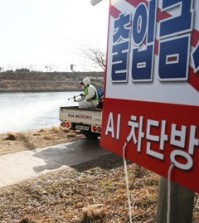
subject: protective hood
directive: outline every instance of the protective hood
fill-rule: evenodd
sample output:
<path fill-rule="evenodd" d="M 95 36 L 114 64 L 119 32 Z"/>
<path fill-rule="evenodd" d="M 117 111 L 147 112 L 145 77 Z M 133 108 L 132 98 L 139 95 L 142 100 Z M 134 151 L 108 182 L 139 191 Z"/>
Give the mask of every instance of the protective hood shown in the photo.
<path fill-rule="evenodd" d="M 84 78 L 82 81 L 85 87 L 89 85 L 90 85 L 90 79 L 88 78 Z"/>

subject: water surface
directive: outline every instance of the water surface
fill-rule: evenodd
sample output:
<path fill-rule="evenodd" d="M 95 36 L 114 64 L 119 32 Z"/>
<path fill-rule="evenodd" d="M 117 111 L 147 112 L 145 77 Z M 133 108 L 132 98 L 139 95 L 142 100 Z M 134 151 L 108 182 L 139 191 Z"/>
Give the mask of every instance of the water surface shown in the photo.
<path fill-rule="evenodd" d="M 72 97 L 79 94 L 81 92 L 52 92 L 48 93 L 0 93 L 0 133 L 12 132 L 21 131 L 31 130 L 43 128 L 47 128 L 55 126 L 59 126 L 60 122 L 59 121 L 59 107 L 69 105 L 77 105 L 73 100 L 68 100 L 68 98 Z"/>

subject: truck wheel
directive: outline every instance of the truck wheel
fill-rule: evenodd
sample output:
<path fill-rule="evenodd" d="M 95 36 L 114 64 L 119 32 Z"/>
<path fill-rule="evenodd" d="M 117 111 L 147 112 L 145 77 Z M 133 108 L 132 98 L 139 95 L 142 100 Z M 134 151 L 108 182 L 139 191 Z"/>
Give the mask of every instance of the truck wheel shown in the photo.
<path fill-rule="evenodd" d="M 99 134 L 91 132 L 86 131 L 82 131 L 82 134 L 86 136 L 87 139 L 97 139 L 99 135 Z"/>

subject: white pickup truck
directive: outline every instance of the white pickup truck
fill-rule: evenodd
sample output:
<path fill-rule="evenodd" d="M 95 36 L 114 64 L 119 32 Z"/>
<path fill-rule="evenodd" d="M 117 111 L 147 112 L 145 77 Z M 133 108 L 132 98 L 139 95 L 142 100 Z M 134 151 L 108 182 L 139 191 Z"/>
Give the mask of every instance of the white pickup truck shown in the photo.
<path fill-rule="evenodd" d="M 97 108 L 83 109 L 78 108 L 78 106 L 70 106 L 60 107 L 59 115 L 59 119 L 61 123 L 61 129 L 66 130 L 80 130 L 82 134 L 83 134 L 89 139 L 96 139 L 101 135 L 102 123 L 102 112 L 103 104 L 104 90 L 102 87 L 97 90 L 98 97 L 99 99 L 99 103 Z M 73 97 L 68 99 L 68 100 L 73 99 L 75 98 Z"/>
<path fill-rule="evenodd" d="M 97 108 L 93 109 L 80 109 L 76 106 L 72 106 L 68 107 L 60 107 L 59 115 L 59 119 L 61 123 L 61 129 L 66 130 L 71 130 L 69 129 L 76 130 L 80 130 L 82 134 L 83 134 L 89 139 L 96 139 L 101 135 L 102 121 L 102 109 Z"/>

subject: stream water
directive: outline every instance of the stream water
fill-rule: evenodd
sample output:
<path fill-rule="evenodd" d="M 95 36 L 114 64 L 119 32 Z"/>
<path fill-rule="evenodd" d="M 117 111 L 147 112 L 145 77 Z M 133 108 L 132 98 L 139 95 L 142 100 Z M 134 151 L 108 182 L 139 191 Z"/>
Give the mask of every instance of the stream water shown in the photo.
<path fill-rule="evenodd" d="M 74 103 L 73 100 L 68 100 L 68 98 L 72 97 L 79 94 L 81 92 L 50 92 L 48 93 L 0 93 L 0 133 L 13 132 L 31 130 L 56 126 L 59 126 L 60 122 L 59 121 L 59 107 L 69 105 L 75 105 L 75 101 Z"/>

